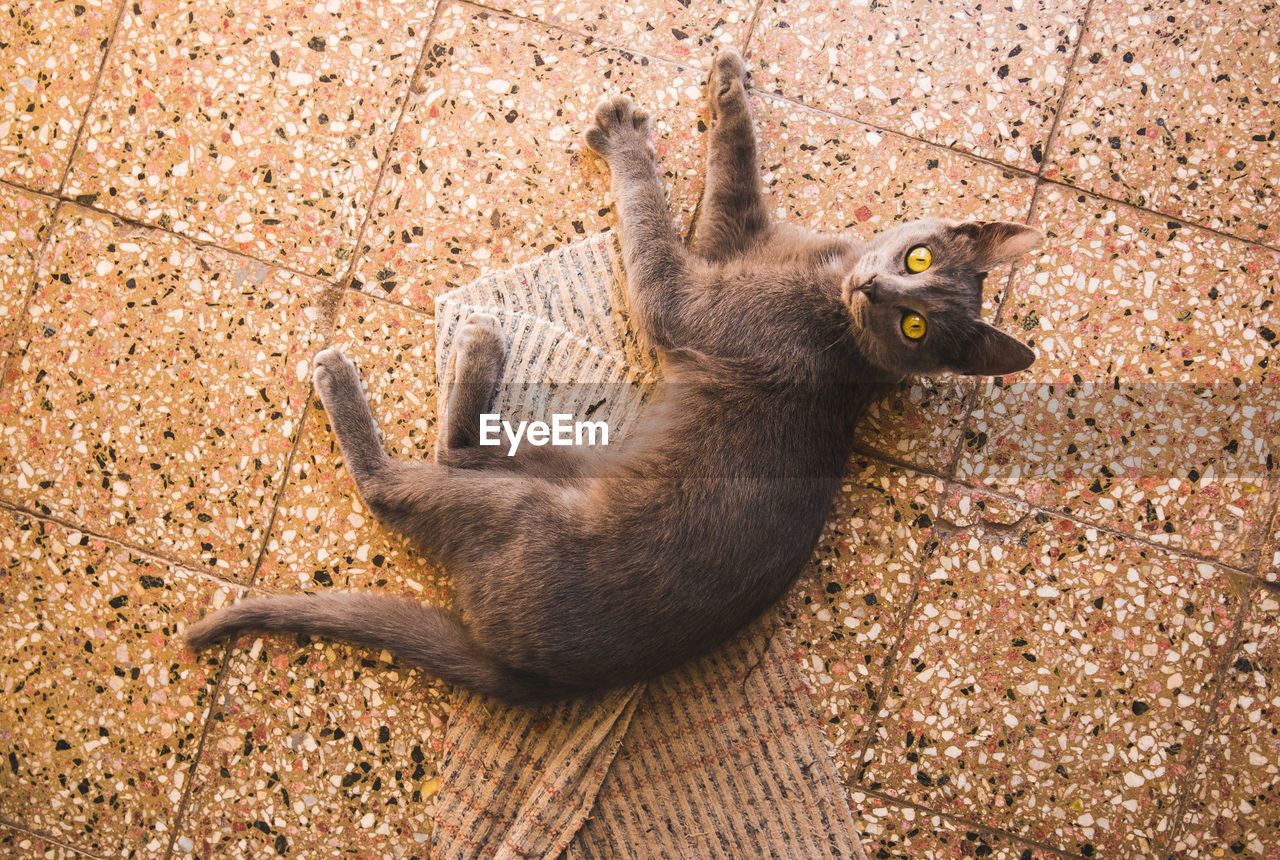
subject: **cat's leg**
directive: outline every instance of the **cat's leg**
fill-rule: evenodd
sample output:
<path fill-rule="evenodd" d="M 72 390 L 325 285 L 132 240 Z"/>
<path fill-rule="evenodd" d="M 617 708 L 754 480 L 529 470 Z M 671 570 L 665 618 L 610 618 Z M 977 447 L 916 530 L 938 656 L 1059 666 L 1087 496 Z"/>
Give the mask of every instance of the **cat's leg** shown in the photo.
<path fill-rule="evenodd" d="M 481 445 L 481 416 L 491 410 L 505 359 L 505 353 L 500 326 L 496 318 L 488 314 L 476 313 L 470 316 L 455 335 L 451 363 L 453 384 L 449 393 L 442 430 L 437 440 L 436 461 L 440 465 L 463 469 L 500 469 L 554 480 L 580 477 L 593 457 L 573 448 L 523 445 L 517 447 L 514 456 L 508 453 L 508 440 L 500 436 L 498 445 Z"/>
<path fill-rule="evenodd" d="M 338 441 L 346 467 L 356 482 L 358 488 L 381 470 L 390 460 L 378 436 L 377 427 L 354 365 L 336 347 L 329 347 L 318 353 L 313 360 L 313 382 Z"/>
<path fill-rule="evenodd" d="M 711 127 L 708 134 L 705 185 L 693 241 L 694 252 L 704 258 L 720 262 L 741 254 L 769 227 L 770 221 L 762 191 L 755 136 L 746 94 L 746 66 L 738 51 L 726 47 L 719 50 L 713 61 L 706 92 Z"/>
<path fill-rule="evenodd" d="M 445 410 L 444 425 L 437 441 L 437 462 L 450 465 L 450 454 L 455 451 L 474 448 L 479 445 L 481 415 L 488 411 L 496 393 L 505 358 L 505 353 L 500 326 L 496 318 L 489 314 L 473 313 L 455 334 L 450 362 L 452 369 L 452 385 Z"/>
<path fill-rule="evenodd" d="M 448 468 L 432 463 L 403 463 L 389 458 L 378 438 L 376 426 L 353 363 L 334 348 L 325 349 L 315 357 L 314 382 L 337 439 L 348 470 L 364 503 L 380 522 L 405 535 L 442 559 L 444 551 L 480 519 L 488 508 L 500 509 L 503 496 L 479 473 Z"/>
<path fill-rule="evenodd" d="M 628 304 L 632 318 L 654 346 L 666 348 L 675 346 L 679 309 L 689 277 L 689 256 L 672 223 L 649 137 L 650 124 L 647 113 L 637 110 L 629 96 L 604 98 L 596 107 L 592 126 L 584 133 L 587 146 L 606 160 L 611 171 L 613 196 L 618 209 L 620 236 L 626 269 Z"/>

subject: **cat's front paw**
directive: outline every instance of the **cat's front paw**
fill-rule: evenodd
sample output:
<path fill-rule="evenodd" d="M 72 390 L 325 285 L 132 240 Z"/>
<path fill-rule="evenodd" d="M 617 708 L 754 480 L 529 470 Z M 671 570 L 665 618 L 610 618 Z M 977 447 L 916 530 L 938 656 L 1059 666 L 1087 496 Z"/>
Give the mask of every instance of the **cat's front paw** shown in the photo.
<path fill-rule="evenodd" d="M 746 64 L 741 55 L 735 48 L 724 46 L 718 50 L 713 59 L 707 86 L 707 101 L 710 118 L 714 122 L 726 111 L 740 106 L 745 107 L 748 76 Z"/>
<path fill-rule="evenodd" d="M 587 147 L 606 159 L 610 159 L 626 152 L 640 152 L 652 158 L 656 153 L 649 142 L 650 120 L 647 112 L 636 108 L 631 98 L 627 96 L 615 96 L 602 99 L 595 108 L 593 123 L 587 130 L 584 136 Z"/>

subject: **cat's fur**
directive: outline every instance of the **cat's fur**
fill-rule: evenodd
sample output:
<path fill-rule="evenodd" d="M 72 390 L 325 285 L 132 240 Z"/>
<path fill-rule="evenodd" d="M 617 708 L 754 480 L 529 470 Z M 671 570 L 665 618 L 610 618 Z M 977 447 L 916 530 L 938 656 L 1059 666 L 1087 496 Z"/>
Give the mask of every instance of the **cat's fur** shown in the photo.
<path fill-rule="evenodd" d="M 435 463 L 401 463 L 386 456 L 353 364 L 332 347 L 316 355 L 314 380 L 358 492 L 378 520 L 420 544 L 446 567 L 457 587 L 456 611 L 373 594 L 329 593 L 245 600 L 192 626 L 186 640 L 197 648 L 243 631 L 286 631 L 330 637 L 386 650 L 437 677 L 516 703 L 548 700 L 633 682 L 662 672 L 722 642 L 776 600 L 810 558 L 852 448 L 856 419 L 873 395 L 906 375 L 950 371 L 966 374 L 1007 374 L 1031 365 L 1033 352 L 979 319 L 983 275 L 1038 245 L 1040 231 L 1010 222 L 956 223 L 933 219 L 899 225 L 865 241 L 809 233 L 772 222 L 762 193 L 742 59 L 729 49 L 716 56 L 707 89 L 710 114 L 706 186 L 691 253 L 673 229 L 649 140 L 649 119 L 622 96 L 601 102 L 584 141 L 608 162 L 619 217 L 632 325 L 658 350 L 665 382 L 626 441 L 601 451 L 527 446 L 510 458 L 503 447 L 478 447 L 478 417 L 491 404 L 505 356 L 496 320 L 476 314 L 457 332 L 454 350 L 455 373 Z M 930 246 L 935 264 L 920 275 L 905 271 L 904 255 L 919 243 Z M 929 333 L 917 343 L 899 333 L 904 308 L 924 315 Z"/>

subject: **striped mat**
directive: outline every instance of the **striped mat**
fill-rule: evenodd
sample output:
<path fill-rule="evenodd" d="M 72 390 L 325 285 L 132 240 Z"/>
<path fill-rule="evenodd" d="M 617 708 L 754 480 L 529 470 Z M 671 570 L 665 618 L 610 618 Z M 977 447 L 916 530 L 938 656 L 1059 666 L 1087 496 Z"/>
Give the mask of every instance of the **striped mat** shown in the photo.
<path fill-rule="evenodd" d="M 864 857 L 819 721 L 800 677 L 791 638 L 771 614 L 756 622 L 716 652 L 648 683 L 542 708 L 517 708 L 459 690 L 445 735 L 432 853 L 437 858 L 579 858 Z M 475 310 L 495 314 L 503 328 L 509 355 L 495 409 L 509 419 L 547 420 L 555 412 L 606 421 L 619 439 L 642 409 L 659 374 L 656 363 L 629 325 L 623 311 L 623 266 L 613 234 L 601 234 L 516 268 L 488 276 L 436 299 L 437 365 L 442 387 L 449 386 L 448 348 L 459 325 Z"/>

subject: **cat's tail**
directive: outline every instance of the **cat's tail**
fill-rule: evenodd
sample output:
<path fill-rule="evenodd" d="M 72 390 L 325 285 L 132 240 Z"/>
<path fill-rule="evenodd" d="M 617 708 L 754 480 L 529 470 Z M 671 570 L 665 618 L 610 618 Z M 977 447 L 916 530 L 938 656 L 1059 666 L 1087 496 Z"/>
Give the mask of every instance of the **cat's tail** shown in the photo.
<path fill-rule="evenodd" d="M 404 599 L 372 594 L 338 592 L 325 594 L 265 597 L 242 601 L 202 619 L 187 630 L 184 638 L 190 647 L 198 649 L 244 632 L 260 632 L 308 634 L 385 650 L 439 678 L 469 690 L 516 703 L 537 703 L 571 696 L 572 691 L 503 664 L 480 648 L 454 612 Z"/>

